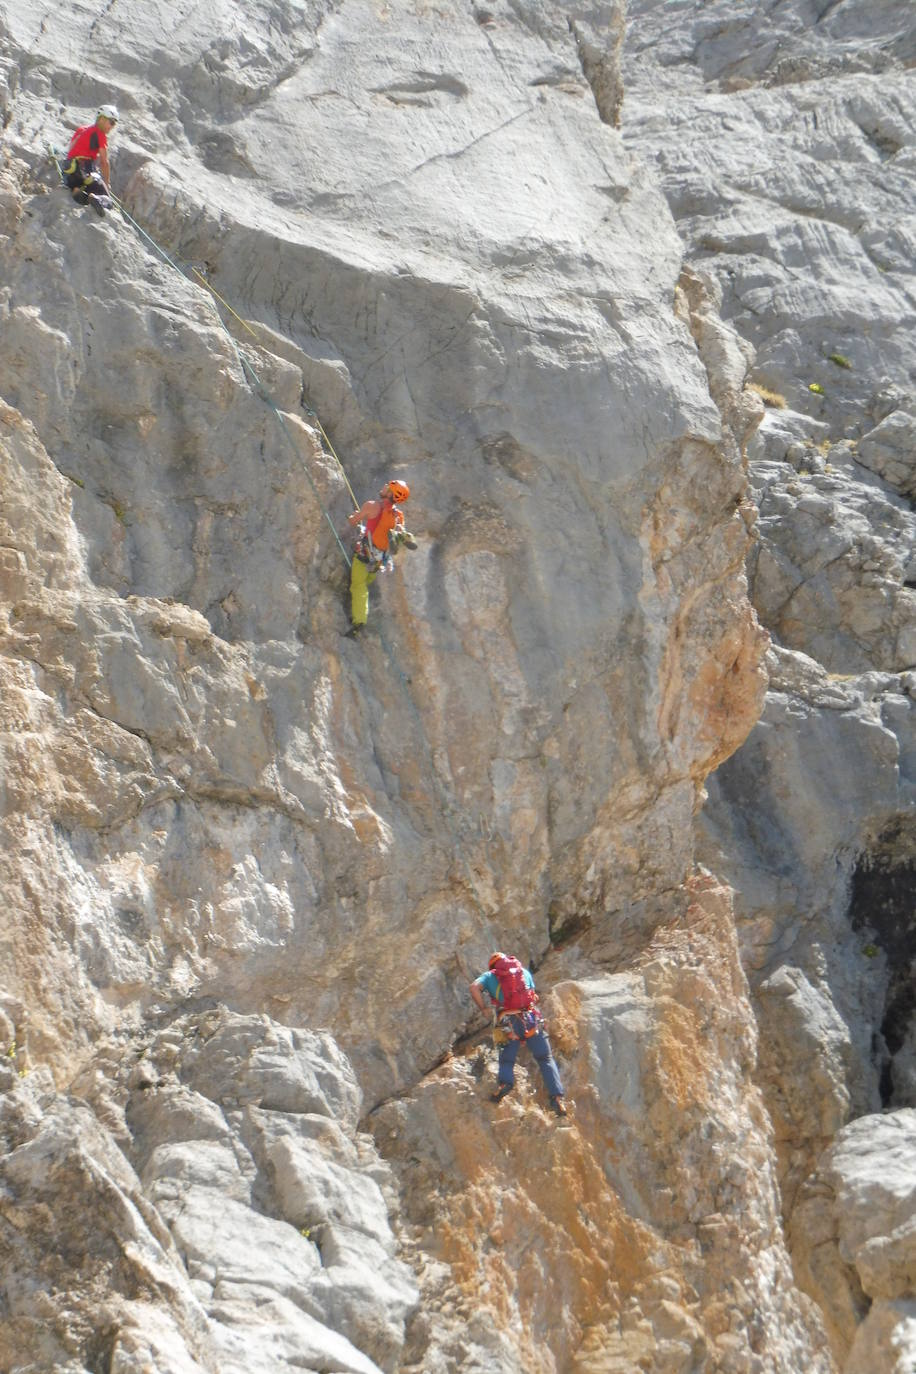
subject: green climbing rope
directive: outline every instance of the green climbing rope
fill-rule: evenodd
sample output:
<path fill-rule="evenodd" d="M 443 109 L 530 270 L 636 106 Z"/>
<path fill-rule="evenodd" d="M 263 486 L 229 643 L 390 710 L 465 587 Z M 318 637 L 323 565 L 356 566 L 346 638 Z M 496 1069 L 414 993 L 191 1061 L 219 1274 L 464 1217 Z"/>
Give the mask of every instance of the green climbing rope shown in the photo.
<path fill-rule="evenodd" d="M 469 889 L 491 941 L 493 935 L 483 902 L 477 892 L 476 882 L 455 817 L 454 806 L 437 771 L 423 722 L 396 654 L 380 629 L 379 634 L 381 644 L 401 683 L 404 693 L 417 720 L 420 736 L 426 747 L 434 791 L 438 793 L 443 814 L 456 842 L 466 875 Z M 287 424 L 269 391 L 261 382 L 253 365 L 244 354 L 218 309 L 216 313 L 232 344 L 244 375 L 252 388 L 273 412 L 297 460 L 301 455 Z M 111 197 L 121 214 L 169 265 L 185 279 L 189 279 L 179 264 L 130 214 L 119 199 Z M 199 283 L 257 340 L 256 331 L 224 299 L 198 269 L 192 265 L 192 270 Z M 321 498 L 308 467 L 305 463 L 303 468 L 319 506 L 325 516 L 348 568 L 352 561 Z M 336 462 L 355 506 L 359 505 L 343 465 L 315 411 L 309 408 L 308 412 L 314 419 L 328 450 Z"/>
<path fill-rule="evenodd" d="M 225 322 L 217 311 L 221 325 L 232 343 L 244 375 L 257 393 L 271 408 L 297 460 L 302 459 L 299 450 L 280 411 L 252 365 L 242 351 Z M 179 265 L 130 214 L 119 199 L 112 196 L 113 201 L 122 215 L 138 232 L 183 278 L 188 279 Z M 351 564 L 351 560 L 342 542 L 329 512 L 324 504 L 306 463 L 303 468 L 317 502 L 333 534 L 348 568 Z M 223 298 L 196 267 L 192 267 L 193 274 L 257 340 L 256 332 Z M 352 495 L 352 489 L 341 462 L 335 452 L 334 456 L 343 474 L 346 484 Z"/>

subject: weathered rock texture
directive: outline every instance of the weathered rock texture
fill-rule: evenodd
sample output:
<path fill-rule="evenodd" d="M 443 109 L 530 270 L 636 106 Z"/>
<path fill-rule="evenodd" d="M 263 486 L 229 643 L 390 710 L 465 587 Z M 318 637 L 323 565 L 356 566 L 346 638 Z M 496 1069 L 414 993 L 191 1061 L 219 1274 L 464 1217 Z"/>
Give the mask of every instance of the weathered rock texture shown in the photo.
<path fill-rule="evenodd" d="M 530 1074 L 492 1116 L 480 1117 L 480 1094 L 488 1076 L 485 1056 L 454 1059 L 429 1076 L 411 1098 L 384 1104 L 371 1118 L 376 1139 L 405 1179 L 406 1221 L 413 1244 L 434 1260 L 421 1275 L 422 1311 L 415 1324 L 425 1352 L 420 1368 L 437 1371 L 502 1363 L 507 1329 L 522 1332 L 522 1359 L 536 1369 L 588 1371 L 778 1368 L 833 1369 L 813 1306 L 796 1291 L 781 1236 L 769 1125 L 751 1078 L 756 1036 L 734 936 L 729 892 L 708 879 L 694 883 L 682 913 L 660 924 L 626 973 L 605 974 L 599 960 L 555 959 L 551 1019 L 577 1113 L 572 1129 L 551 1131 Z"/>
<path fill-rule="evenodd" d="M 747 448 L 760 536 L 748 564 L 751 599 L 773 639 L 767 705 L 747 744 L 711 779 L 700 850 L 735 886 L 738 933 L 761 1033 L 757 1071 L 776 1133 L 782 1193 L 798 1274 L 825 1311 L 835 1357 L 846 1370 L 906 1368 L 912 1361 L 908 1279 L 873 1309 L 854 1275 L 841 1295 L 834 1277 L 853 1261 L 845 1240 L 851 1194 L 837 1189 L 833 1232 L 812 1219 L 838 1131 L 854 1117 L 849 1142 L 882 1138 L 881 1106 L 911 1107 L 913 1094 L 914 839 L 916 631 L 913 400 L 914 24 L 904 7 L 877 3 L 658 5 L 632 0 L 625 56 L 627 144 L 655 164 L 694 269 L 715 278 L 723 315 L 756 352 L 749 376 L 768 406 L 765 420 Z M 906 1267 L 916 1253 L 878 1211 L 873 1236 Z M 886 1161 L 870 1146 L 862 1170 L 877 1189 Z"/>
<path fill-rule="evenodd" d="M 72 731 L 75 711 L 88 713 L 101 754 L 129 747 L 146 783 L 131 775 L 127 800 L 77 827 L 88 931 L 105 926 L 91 983 L 116 1007 L 196 991 L 334 1026 L 374 1095 L 401 1086 L 432 1061 L 465 1014 L 460 978 L 496 938 L 541 952 L 549 928 L 677 885 L 691 868 L 691 816 L 701 780 L 744 736 L 758 710 L 762 638 L 744 601 L 744 481 L 738 440 L 749 427 L 734 388 L 716 405 L 684 310 L 672 309 L 681 248 L 657 190 L 602 121 L 578 68 L 573 35 L 538 11 L 477 19 L 456 8 L 430 29 L 421 12 L 397 23 L 359 4 L 328 16 L 310 60 L 277 64 L 245 108 L 237 86 L 250 73 L 243 42 L 223 44 L 232 81 L 202 82 L 194 119 L 232 132 L 236 159 L 214 171 L 202 129 L 189 142 L 124 86 L 115 25 L 106 86 L 126 107 L 117 182 L 135 213 L 184 260 L 206 262 L 219 289 L 253 318 L 262 347 L 236 326 L 286 425 L 250 388 L 212 302 L 122 225 L 88 223 L 56 194 L 25 198 L 27 172 L 10 165 L 4 268 L 7 320 L 0 352 L 9 404 L 28 413 L 36 434 L 21 437 L 36 476 L 16 481 L 70 538 L 73 559 L 52 587 L 25 547 L 32 521 L 21 514 L 5 542 L 26 560 L 6 643 L 46 699 L 48 730 Z M 316 406 L 362 496 L 394 469 L 414 483 L 422 550 L 384 587 L 368 644 L 340 645 L 345 568 L 314 492 L 342 525 L 347 493 L 299 404 L 304 393 Z M 43 41 L 42 79 L 22 77 L 10 127 L 22 153 L 47 125 L 45 87 L 67 30 Z M 183 32 L 158 91 L 214 53 Z M 124 61 L 165 61 L 140 8 Z M 37 786 L 30 824 L 74 826 Z M 68 833 L 41 883 L 52 886 L 74 851 Z M 423 977 L 404 978 L 403 925 Z M 568 164 L 552 156 L 559 136 L 569 144 Z"/>
<path fill-rule="evenodd" d="M 832 1345 L 840 1358 L 851 1347 L 846 1369 L 857 1371 L 879 1368 L 903 1372 L 916 1359 L 914 1286 L 913 1209 L 913 1149 L 916 1118 L 912 1110 L 903 1110 L 880 1117 L 862 1117 L 841 1131 L 806 1184 L 793 1220 L 799 1277 L 807 1291 L 815 1296 L 825 1316 Z"/>
<path fill-rule="evenodd" d="M 0 455 L 0 609 L 3 1153 L 0 1157 L 0 1357 L 11 1367 L 76 1371 L 393 1370 L 774 1371 L 831 1370 L 818 1303 L 840 1360 L 851 1336 L 814 1280 L 795 1287 L 782 1217 L 841 1124 L 879 1105 L 883 1070 L 906 1107 L 916 1064 L 905 981 L 894 983 L 874 932 L 879 909 L 905 949 L 909 927 L 897 896 L 913 749 L 907 744 L 911 626 L 907 334 L 906 34 L 880 6 L 872 59 L 848 57 L 844 16 L 826 16 L 810 61 L 841 52 L 840 69 L 802 71 L 785 90 L 739 89 L 772 77 L 753 7 L 631 4 L 571 4 L 208 3 L 192 9 L 122 5 L 0 12 Z M 849 77 L 878 110 L 848 143 L 853 93 L 838 96 L 837 155 L 864 162 L 846 181 L 888 231 L 880 240 L 843 227 L 792 237 L 805 204 L 724 225 L 737 183 L 713 163 L 729 109 L 799 147 L 797 92 Z M 749 443 L 764 538 L 750 566 L 756 605 L 779 643 L 771 659 L 792 742 L 802 699 L 818 727 L 841 719 L 871 771 L 845 811 L 835 779 L 780 889 L 747 828 L 769 803 L 772 755 L 753 772 L 754 808 L 737 801 L 762 725 L 729 767 L 764 705 L 766 637 L 747 598 Z M 496 944 L 539 964 L 575 1116 L 558 1130 L 525 1091 L 489 1115 L 489 1051 L 447 1057 L 468 1022 L 466 983 Z M 328 435 L 360 500 L 392 474 L 408 480 L 418 549 L 375 585 L 370 629 L 348 641 L 342 533 L 351 496 Z M 104 100 L 119 103 L 112 178 L 130 218 L 97 220 L 57 189 L 43 152 Z M 713 239 L 700 241 L 658 156 L 658 142 L 708 166 Z M 695 818 L 709 773 L 723 764 L 703 851 L 742 888 L 737 900 L 695 869 Z M 799 359 L 784 444 L 745 379 L 782 387 Z M 870 345 L 830 326 L 831 361 L 812 371 L 815 330 L 861 316 L 867 299 L 876 319 Z M 825 436 L 863 470 L 854 501 L 814 451 Z M 809 265 L 849 270 L 812 325 Z M 900 1343 L 894 1295 L 862 1337 L 872 1351 Z M 894 1004 L 893 1065 L 875 1062 L 870 1036 L 886 1002 Z M 738 949 L 751 971 L 763 1033 L 758 1042 Z M 771 311 L 735 305 L 760 286 L 778 296 Z M 849 920 L 843 883 L 855 869 L 859 905 Z M 664 72 L 664 114 L 642 94 Z M 773 797 L 771 833 L 791 818 Z M 803 264 L 797 294 L 776 291 Z M 778 22 L 809 24 L 801 3 Z"/>

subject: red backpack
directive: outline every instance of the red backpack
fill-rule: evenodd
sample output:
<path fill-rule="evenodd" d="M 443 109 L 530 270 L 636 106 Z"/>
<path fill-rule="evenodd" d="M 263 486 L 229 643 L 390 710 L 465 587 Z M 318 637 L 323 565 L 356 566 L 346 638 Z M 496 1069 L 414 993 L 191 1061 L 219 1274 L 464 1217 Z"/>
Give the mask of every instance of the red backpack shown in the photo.
<path fill-rule="evenodd" d="M 495 962 L 490 971 L 497 976 L 503 999 L 498 1004 L 500 1012 L 528 1010 L 537 1000 L 537 994 L 526 984 L 523 967 L 517 959 L 509 955 Z"/>

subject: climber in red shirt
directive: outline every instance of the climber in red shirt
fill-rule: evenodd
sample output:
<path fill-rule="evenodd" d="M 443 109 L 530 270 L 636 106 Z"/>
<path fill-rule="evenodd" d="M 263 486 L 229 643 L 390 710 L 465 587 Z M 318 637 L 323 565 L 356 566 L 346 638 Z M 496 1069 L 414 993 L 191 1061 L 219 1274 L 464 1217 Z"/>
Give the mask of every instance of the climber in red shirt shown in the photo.
<path fill-rule="evenodd" d="M 77 128 L 71 139 L 63 170 L 65 184 L 71 189 L 75 201 L 81 205 L 90 205 L 100 216 L 113 207 L 110 191 L 110 168 L 107 147 L 107 136 L 118 121 L 118 110 L 112 105 L 105 104 L 99 108 L 95 123 Z M 96 158 L 100 164 L 101 174 L 95 169 Z"/>

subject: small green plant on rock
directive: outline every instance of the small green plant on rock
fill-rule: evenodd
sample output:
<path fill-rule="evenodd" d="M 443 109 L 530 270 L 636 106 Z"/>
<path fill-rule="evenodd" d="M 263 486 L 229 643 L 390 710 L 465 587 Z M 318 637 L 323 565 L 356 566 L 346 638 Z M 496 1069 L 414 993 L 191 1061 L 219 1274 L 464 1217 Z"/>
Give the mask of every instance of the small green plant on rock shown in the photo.
<path fill-rule="evenodd" d="M 838 353 L 832 353 L 828 356 L 828 360 L 835 364 L 835 365 L 844 369 L 851 370 L 852 366 L 851 362 L 843 355 Z"/>

